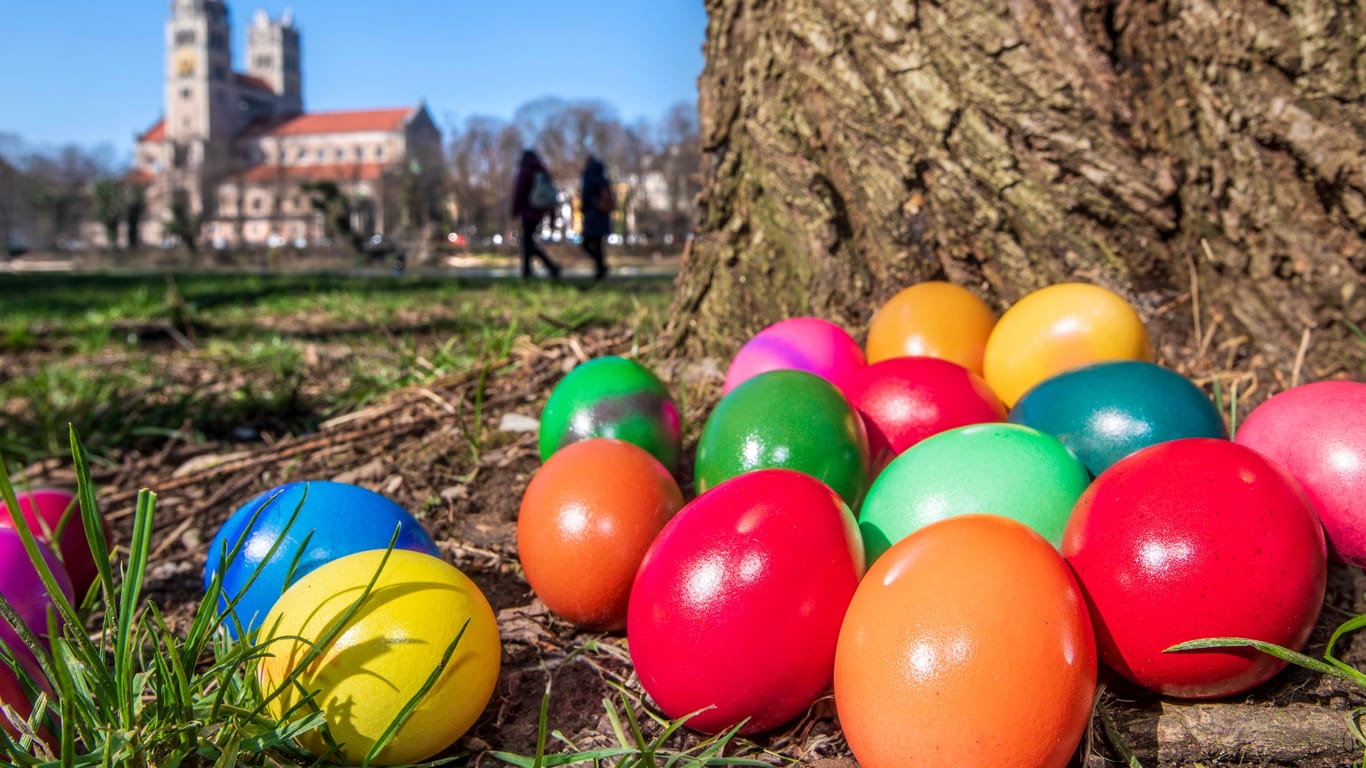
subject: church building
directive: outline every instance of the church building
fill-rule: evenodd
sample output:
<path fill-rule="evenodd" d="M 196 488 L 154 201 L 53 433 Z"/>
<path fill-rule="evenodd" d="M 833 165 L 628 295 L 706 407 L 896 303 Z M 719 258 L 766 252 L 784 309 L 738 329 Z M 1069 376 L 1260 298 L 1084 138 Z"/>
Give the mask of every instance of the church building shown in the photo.
<path fill-rule="evenodd" d="M 413 180 L 439 175 L 442 163 L 441 134 L 423 104 L 397 108 L 306 113 L 303 102 L 300 32 L 288 11 L 278 20 L 259 10 L 247 30 L 245 72 L 234 71 L 228 8 L 223 0 L 172 0 L 166 28 L 165 108 L 163 117 L 136 139 L 133 179 L 146 187 L 146 213 L 140 225 L 140 242 L 155 244 L 168 240 L 166 226 L 176 205 L 202 222 L 200 241 L 216 246 L 317 243 L 327 237 L 321 214 L 313 208 L 303 183 L 331 181 L 352 201 L 351 227 L 364 237 L 396 232 L 404 222 L 404 190 L 430 188 Z"/>

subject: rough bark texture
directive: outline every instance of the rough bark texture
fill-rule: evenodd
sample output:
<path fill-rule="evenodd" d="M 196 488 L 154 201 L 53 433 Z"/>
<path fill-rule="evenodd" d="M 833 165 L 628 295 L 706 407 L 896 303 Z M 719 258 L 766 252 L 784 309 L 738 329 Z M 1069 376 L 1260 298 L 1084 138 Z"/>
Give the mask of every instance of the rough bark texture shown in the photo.
<path fill-rule="evenodd" d="M 1189 293 L 1195 266 L 1206 339 L 1181 339 L 1187 349 L 1224 347 L 1234 367 L 1251 357 L 1288 371 L 1308 328 L 1312 330 L 1301 379 L 1359 373 L 1363 347 L 1344 320 L 1361 324 L 1366 310 L 1366 5 L 1352 0 L 1314 0 L 1293 6 L 1274 0 L 1120 0 L 961 0 L 939 3 L 898 0 L 707 0 L 709 21 L 699 107 L 707 169 L 700 232 L 680 276 L 673 338 L 686 351 L 728 354 L 751 332 L 783 317 L 815 313 L 859 332 L 882 300 L 919 279 L 949 279 L 974 289 L 999 310 L 1037 287 L 1065 280 L 1093 281 L 1126 294 L 1147 319 L 1179 315 L 1187 332 L 1192 325 Z"/>

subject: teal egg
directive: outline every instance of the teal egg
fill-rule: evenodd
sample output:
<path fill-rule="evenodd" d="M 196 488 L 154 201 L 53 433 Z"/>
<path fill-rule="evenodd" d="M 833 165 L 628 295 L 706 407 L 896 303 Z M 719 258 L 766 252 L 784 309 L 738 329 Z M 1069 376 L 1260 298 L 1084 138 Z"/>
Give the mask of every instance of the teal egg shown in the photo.
<path fill-rule="evenodd" d="M 932 436 L 915 445 L 893 460 L 873 483 L 864 502 L 859 521 L 868 565 L 894 544 L 929 523 L 964 514 L 987 513 L 1009 517 L 1028 526 L 1058 547 L 1073 506 L 1091 480 L 1086 470 L 1056 438 L 1029 427 L 1014 424 L 992 423 L 957 428 Z"/>
<path fill-rule="evenodd" d="M 753 470 L 769 468 L 785 468 L 802 472 L 824 482 L 855 510 L 866 489 L 869 466 L 867 437 L 861 418 L 837 388 L 827 380 L 805 371 L 787 369 L 764 372 L 743 381 L 720 400 L 705 424 L 698 443 L 695 468 L 696 490 L 699 494 L 731 478 Z"/>
<path fill-rule="evenodd" d="M 651 370 L 637 362 L 616 356 L 604 356 L 584 362 L 568 373 L 552 391 L 541 416 L 538 439 L 541 459 L 545 461 L 557 450 L 576 441 L 598 437 L 616 438 L 633 444 L 647 451 L 672 472 L 676 471 L 681 448 L 681 423 L 679 411 L 666 386 Z"/>
<path fill-rule="evenodd" d="M 1008 421 L 1028 426 L 1054 436 L 1067 446 L 1094 476 L 1126 456 L 1154 444 L 1192 437 L 1227 438 L 1223 416 L 1209 399 L 1193 382 L 1173 371 L 1151 363 L 1136 361 L 1111 361 L 1071 370 L 1044 380 L 1028 391 L 1011 409 Z"/>

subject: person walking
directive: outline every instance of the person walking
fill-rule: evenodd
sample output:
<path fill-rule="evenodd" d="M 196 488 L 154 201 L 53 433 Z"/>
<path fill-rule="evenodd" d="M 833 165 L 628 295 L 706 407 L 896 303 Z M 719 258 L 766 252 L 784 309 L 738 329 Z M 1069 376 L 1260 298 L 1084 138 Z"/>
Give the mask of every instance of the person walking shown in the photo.
<path fill-rule="evenodd" d="M 595 265 L 594 280 L 602 280 L 608 273 L 603 246 L 604 238 L 610 233 L 612 213 L 616 205 L 610 181 L 607 177 L 603 163 L 595 156 L 589 155 L 581 179 L 580 199 L 582 222 L 582 247 L 593 260 Z"/>
<path fill-rule="evenodd" d="M 562 269 L 541 247 L 536 240 L 536 231 L 547 213 L 554 207 L 553 182 L 547 169 L 535 151 L 529 148 L 522 153 L 514 187 L 511 213 L 521 219 L 521 278 L 527 279 L 532 277 L 532 256 L 539 258 L 553 279 L 558 279 Z"/>

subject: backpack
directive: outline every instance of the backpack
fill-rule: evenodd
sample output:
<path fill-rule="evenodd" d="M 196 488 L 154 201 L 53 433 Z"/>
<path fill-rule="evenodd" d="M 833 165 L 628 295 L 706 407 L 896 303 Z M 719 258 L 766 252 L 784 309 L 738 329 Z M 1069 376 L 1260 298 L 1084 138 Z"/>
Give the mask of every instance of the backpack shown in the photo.
<path fill-rule="evenodd" d="M 533 208 L 540 210 L 548 210 L 554 207 L 558 197 L 558 191 L 549 176 L 544 171 L 539 171 L 535 174 L 528 197 L 528 201 Z"/>
<path fill-rule="evenodd" d="M 600 188 L 594 202 L 595 208 L 600 212 L 606 214 L 611 214 L 615 206 L 612 191 L 609 185 L 603 184 Z"/>

